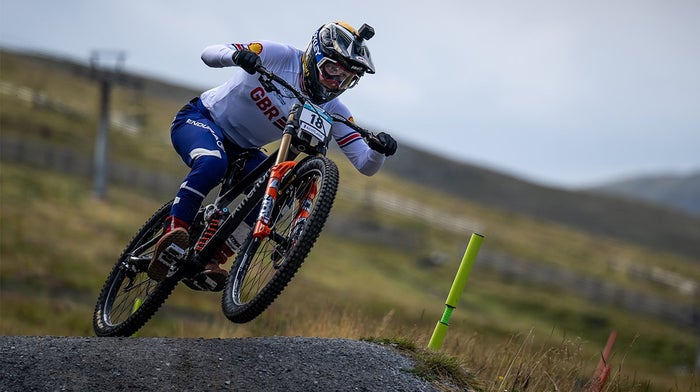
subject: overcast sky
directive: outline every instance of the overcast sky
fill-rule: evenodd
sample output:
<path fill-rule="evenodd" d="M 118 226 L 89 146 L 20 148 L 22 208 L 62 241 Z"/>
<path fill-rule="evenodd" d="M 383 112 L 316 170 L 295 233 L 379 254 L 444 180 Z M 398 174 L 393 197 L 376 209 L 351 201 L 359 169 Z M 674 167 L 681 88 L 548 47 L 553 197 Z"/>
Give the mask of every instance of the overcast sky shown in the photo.
<path fill-rule="evenodd" d="M 208 69 L 199 58 L 202 49 L 209 44 L 270 39 L 305 48 L 315 28 L 328 21 L 345 20 L 357 27 L 366 22 L 374 27 L 377 35 L 368 42 L 378 73 L 365 76 L 356 87 L 341 96 L 361 125 L 390 132 L 400 141 L 468 162 L 480 164 L 547 185 L 578 187 L 634 175 L 665 172 L 684 174 L 700 167 L 700 0 L 637 0 L 375 1 L 326 2 L 318 1 L 127 0 L 115 1 L 87 0 L 0 0 L 0 42 L 1 46 L 45 51 L 87 62 L 92 49 L 126 50 L 126 69 L 204 90 L 225 81 L 233 69 Z"/>

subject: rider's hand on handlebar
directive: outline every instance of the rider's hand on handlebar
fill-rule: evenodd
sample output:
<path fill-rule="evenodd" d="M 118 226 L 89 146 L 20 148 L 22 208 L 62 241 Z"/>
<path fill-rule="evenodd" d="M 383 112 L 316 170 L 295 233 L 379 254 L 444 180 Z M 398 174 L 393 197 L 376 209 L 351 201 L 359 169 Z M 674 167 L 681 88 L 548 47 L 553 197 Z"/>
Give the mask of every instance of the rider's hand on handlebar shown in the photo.
<path fill-rule="evenodd" d="M 232 57 L 234 63 L 239 66 L 243 69 L 250 74 L 255 74 L 257 66 L 261 65 L 261 60 L 259 56 L 252 51 L 245 49 L 235 51 Z"/>
<path fill-rule="evenodd" d="M 381 132 L 375 136 L 377 137 L 369 138 L 368 143 L 369 147 L 374 150 L 378 152 L 383 153 L 387 157 L 392 155 L 396 152 L 397 148 L 397 143 L 395 139 L 388 134 L 383 132 Z"/>

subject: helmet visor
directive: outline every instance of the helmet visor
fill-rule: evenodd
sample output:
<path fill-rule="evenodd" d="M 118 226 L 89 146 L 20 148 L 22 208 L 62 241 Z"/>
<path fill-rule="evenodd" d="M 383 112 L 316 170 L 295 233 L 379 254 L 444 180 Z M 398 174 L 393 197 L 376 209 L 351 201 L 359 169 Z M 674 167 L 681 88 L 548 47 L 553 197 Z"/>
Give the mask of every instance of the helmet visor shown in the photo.
<path fill-rule="evenodd" d="M 326 87 L 332 90 L 344 90 L 353 87 L 359 79 L 358 75 L 348 70 L 336 61 L 325 56 L 318 64 L 320 80 Z"/>

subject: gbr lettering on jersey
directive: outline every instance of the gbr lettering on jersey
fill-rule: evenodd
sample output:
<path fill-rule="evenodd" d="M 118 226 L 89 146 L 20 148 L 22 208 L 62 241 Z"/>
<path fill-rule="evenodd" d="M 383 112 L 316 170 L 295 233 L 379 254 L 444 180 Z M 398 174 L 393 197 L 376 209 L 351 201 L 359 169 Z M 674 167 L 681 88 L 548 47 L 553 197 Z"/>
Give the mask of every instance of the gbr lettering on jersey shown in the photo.
<path fill-rule="evenodd" d="M 256 105 L 273 125 L 282 131 L 286 123 L 286 119 L 282 115 L 280 110 L 267 95 L 266 91 L 261 87 L 255 87 L 250 91 L 249 95 Z M 234 47 L 238 50 L 247 49 L 259 55 L 263 52 L 263 45 L 258 42 L 253 42 L 248 44 L 233 43 Z"/>
<path fill-rule="evenodd" d="M 282 116 L 280 111 L 277 106 L 275 106 L 262 87 L 255 87 L 250 93 L 250 98 L 254 101 L 256 105 L 263 113 L 275 126 L 281 130 L 283 130 L 287 120 Z"/>

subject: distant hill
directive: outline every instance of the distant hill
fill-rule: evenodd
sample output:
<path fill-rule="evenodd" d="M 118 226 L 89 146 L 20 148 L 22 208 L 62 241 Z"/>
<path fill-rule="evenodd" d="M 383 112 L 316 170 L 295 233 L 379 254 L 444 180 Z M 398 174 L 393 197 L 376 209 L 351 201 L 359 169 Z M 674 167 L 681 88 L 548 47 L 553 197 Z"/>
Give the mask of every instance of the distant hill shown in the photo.
<path fill-rule="evenodd" d="M 588 189 L 591 192 L 618 196 L 634 200 L 641 200 L 665 206 L 700 217 L 700 171 L 687 175 L 664 175 L 639 177 L 626 180 L 607 183 Z"/>
<path fill-rule="evenodd" d="M 175 100 L 186 102 L 193 97 L 201 93 L 202 91 L 160 80 L 147 76 L 124 72 L 117 75 L 118 83 L 130 86 L 147 94 L 159 97 L 171 98 Z M 25 57 L 39 63 L 47 65 L 52 69 L 61 70 L 71 74 L 87 77 L 88 78 L 96 76 L 95 72 L 87 63 L 83 64 L 74 61 L 61 58 L 42 53 L 32 52 L 20 52 L 0 47 L 2 51 Z"/>
<path fill-rule="evenodd" d="M 671 209 L 639 201 L 587 191 L 570 191 L 538 185 L 485 168 L 441 157 L 436 154 L 401 144 L 398 155 L 386 161 L 386 169 L 399 177 L 424 185 L 438 188 L 454 196 L 468 199 L 504 210 L 528 215 L 580 228 L 592 232 L 654 248 L 687 255 L 696 258 L 700 255 L 700 218 Z"/>

